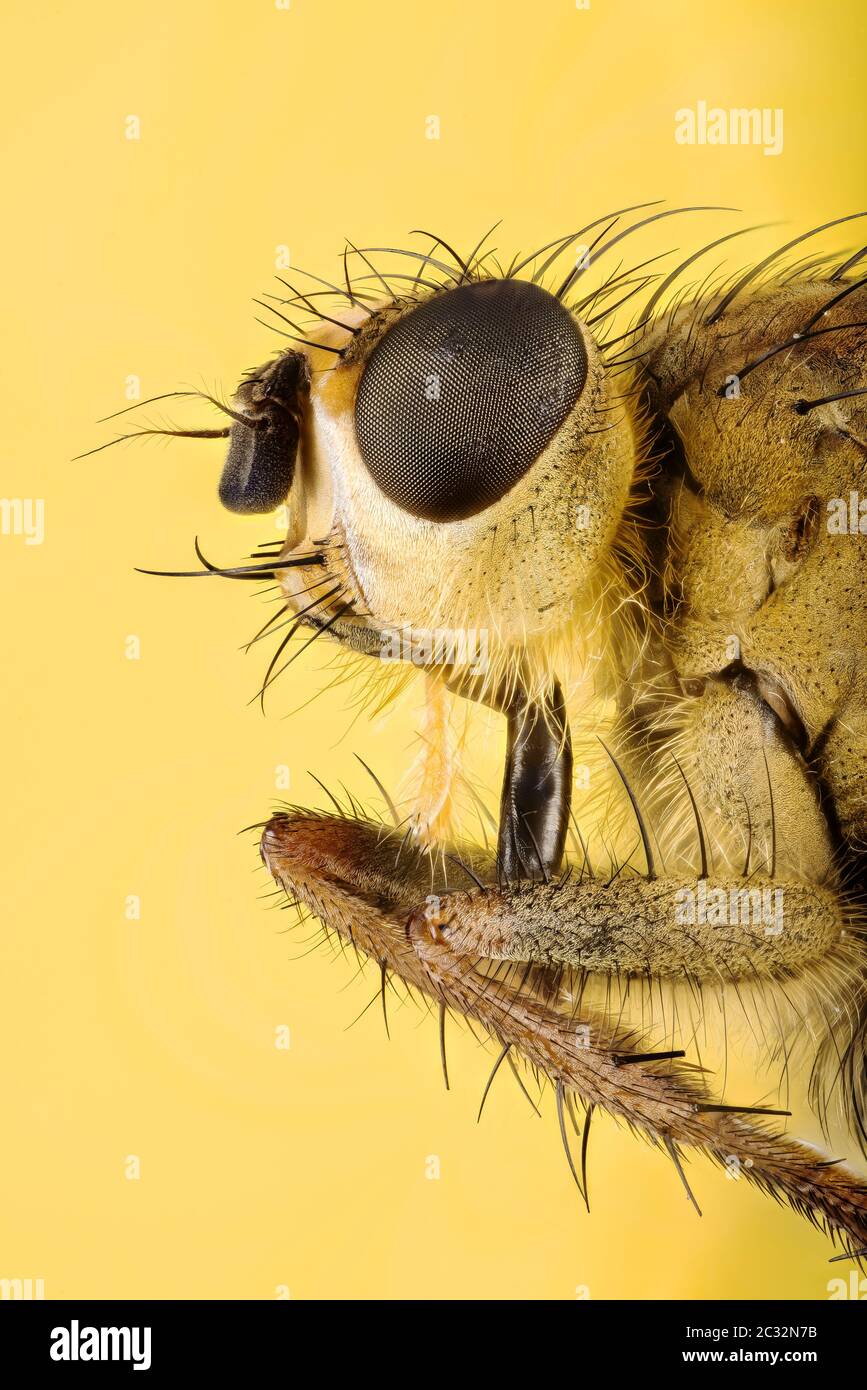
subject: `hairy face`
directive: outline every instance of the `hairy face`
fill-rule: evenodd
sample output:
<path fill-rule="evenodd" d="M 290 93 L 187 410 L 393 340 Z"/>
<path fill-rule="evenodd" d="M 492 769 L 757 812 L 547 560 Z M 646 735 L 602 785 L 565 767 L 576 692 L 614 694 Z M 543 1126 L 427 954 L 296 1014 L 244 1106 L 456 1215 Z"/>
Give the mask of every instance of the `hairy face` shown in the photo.
<path fill-rule="evenodd" d="M 636 448 L 632 424 L 616 404 L 618 385 L 606 371 L 591 333 L 554 295 L 525 279 L 471 277 L 366 308 L 357 307 L 318 328 L 308 348 L 297 407 L 300 443 L 284 488 L 289 521 L 283 559 L 314 553 L 321 557 L 314 575 L 303 566 L 283 572 L 285 598 L 310 626 L 323 626 L 348 646 L 375 654 L 392 632 L 483 631 L 494 653 L 537 653 L 540 672 L 550 664 L 550 642 L 562 641 L 578 611 L 593 612 L 610 581 L 612 546 L 631 488 Z M 233 459 L 248 457 L 250 428 L 237 423 L 226 469 L 231 484 L 239 470 Z M 235 406 L 250 411 L 250 393 L 272 367 L 242 384 Z M 273 487 L 263 491 L 273 505 Z"/>

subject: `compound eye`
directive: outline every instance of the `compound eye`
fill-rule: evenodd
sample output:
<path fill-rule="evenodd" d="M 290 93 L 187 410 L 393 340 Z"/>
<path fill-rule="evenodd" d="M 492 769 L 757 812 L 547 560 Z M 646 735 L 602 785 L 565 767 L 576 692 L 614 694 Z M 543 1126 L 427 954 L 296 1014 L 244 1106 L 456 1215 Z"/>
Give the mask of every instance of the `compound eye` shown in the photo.
<path fill-rule="evenodd" d="M 494 280 L 456 288 L 432 299 L 398 321 L 376 346 L 361 376 L 356 399 L 356 434 L 361 455 L 375 483 L 396 505 L 420 518 L 442 523 L 470 517 L 503 497 L 525 474 L 563 424 L 581 394 L 587 375 L 587 355 L 579 328 L 560 302 L 540 287 L 523 281 Z"/>

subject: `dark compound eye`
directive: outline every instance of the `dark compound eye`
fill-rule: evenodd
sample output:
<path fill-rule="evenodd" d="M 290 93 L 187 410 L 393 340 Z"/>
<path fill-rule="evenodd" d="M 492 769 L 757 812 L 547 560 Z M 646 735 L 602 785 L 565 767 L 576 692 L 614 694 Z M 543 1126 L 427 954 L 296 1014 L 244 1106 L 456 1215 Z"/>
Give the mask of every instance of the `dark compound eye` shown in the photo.
<path fill-rule="evenodd" d="M 396 505 L 420 518 L 442 522 L 467 518 L 503 497 L 528 470 L 563 423 L 580 396 L 587 374 L 587 357 L 580 330 L 559 301 L 538 286 L 522 281 L 494 280 L 456 288 L 418 307 L 392 327 L 374 350 L 363 372 L 356 399 L 356 434 L 363 459 L 376 484 Z"/>

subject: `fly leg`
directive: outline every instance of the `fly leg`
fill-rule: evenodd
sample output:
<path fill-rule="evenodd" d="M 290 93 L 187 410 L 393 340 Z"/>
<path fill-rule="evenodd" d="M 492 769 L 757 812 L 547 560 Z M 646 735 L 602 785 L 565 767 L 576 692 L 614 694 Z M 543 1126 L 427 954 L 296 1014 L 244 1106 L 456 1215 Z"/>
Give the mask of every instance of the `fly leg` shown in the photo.
<path fill-rule="evenodd" d="M 446 684 L 456 693 L 485 704 L 507 717 L 507 750 L 501 797 L 498 842 L 499 878 L 506 880 L 548 878 L 559 871 L 565 847 L 571 800 L 573 759 L 570 734 L 561 686 L 555 679 L 539 699 L 530 696 L 521 684 L 495 692 L 480 689 L 480 682 L 454 678 Z"/>
<path fill-rule="evenodd" d="M 668 1052 L 649 1051 L 642 1039 L 582 1002 L 568 989 L 538 983 L 528 968 L 517 966 L 505 980 L 489 976 L 490 962 L 453 951 L 447 942 L 434 938 L 411 909 L 428 891 L 437 896 L 446 891 L 428 857 L 397 834 L 370 822 L 298 811 L 273 817 L 264 828 L 261 845 L 265 865 L 290 898 L 314 911 L 326 929 L 379 964 L 384 980 L 389 972 L 437 1002 L 443 1012 L 453 1011 L 481 1027 L 504 1054 L 512 1050 L 552 1081 L 562 1130 L 564 1110 L 573 1096 L 586 1107 L 585 1136 L 593 1107 L 603 1107 L 666 1148 L 685 1182 L 680 1156 L 682 1146 L 703 1150 L 723 1165 L 736 1159 L 745 1176 L 824 1224 L 853 1249 L 867 1245 L 867 1187 L 842 1165 L 823 1163 L 814 1150 L 767 1128 L 767 1119 L 721 1103 L 709 1091 L 706 1075 Z M 494 864 L 477 855 L 464 861 L 493 894 Z M 527 890 L 542 893 L 546 886 L 527 884 Z"/>

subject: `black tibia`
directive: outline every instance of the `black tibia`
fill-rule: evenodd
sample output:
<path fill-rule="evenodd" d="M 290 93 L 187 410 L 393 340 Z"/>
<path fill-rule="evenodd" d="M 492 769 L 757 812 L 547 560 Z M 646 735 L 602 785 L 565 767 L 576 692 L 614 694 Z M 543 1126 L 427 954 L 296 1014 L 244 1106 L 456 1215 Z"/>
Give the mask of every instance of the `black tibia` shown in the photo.
<path fill-rule="evenodd" d="M 502 792 L 498 841 L 498 865 L 500 881 L 546 878 L 559 870 L 564 852 L 571 801 L 573 759 L 569 729 L 561 686 L 555 679 L 542 701 L 530 698 L 519 683 L 492 691 L 479 680 L 458 673 L 445 680 L 447 688 L 465 698 L 487 705 L 507 717 L 507 753 Z"/>
<path fill-rule="evenodd" d="M 573 761 L 570 735 L 560 685 L 555 682 L 544 706 L 517 696 L 507 710 L 507 753 L 501 801 L 498 851 L 500 876 L 507 881 L 522 878 L 545 877 L 559 870 L 564 850 L 570 806 Z"/>

